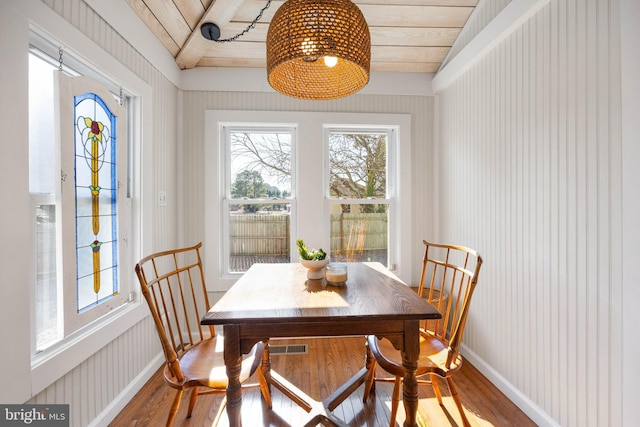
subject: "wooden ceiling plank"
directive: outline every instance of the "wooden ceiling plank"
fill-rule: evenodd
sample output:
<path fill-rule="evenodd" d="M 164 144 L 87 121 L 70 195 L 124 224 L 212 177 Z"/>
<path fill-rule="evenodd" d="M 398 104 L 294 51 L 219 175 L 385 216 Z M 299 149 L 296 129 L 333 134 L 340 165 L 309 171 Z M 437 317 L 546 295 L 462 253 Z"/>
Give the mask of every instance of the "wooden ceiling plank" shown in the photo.
<path fill-rule="evenodd" d="M 173 0 L 177 8 L 181 14 L 192 31 L 195 29 L 197 24 L 204 13 L 206 9 L 204 8 L 203 4 L 198 1 L 188 0 Z"/>
<path fill-rule="evenodd" d="M 221 29 L 228 23 L 241 5 L 244 0 L 217 0 L 210 5 L 204 14 L 176 57 L 176 61 L 179 67 L 183 69 L 195 67 L 202 56 L 202 52 L 207 51 L 207 43 L 217 43 L 205 39 L 200 32 L 200 26 L 206 22 L 215 22 Z"/>
<path fill-rule="evenodd" d="M 396 46 L 400 45 L 409 46 L 452 46 L 460 31 L 458 28 L 429 28 L 407 27 L 370 27 L 371 41 L 373 46 L 377 45 Z"/>
<path fill-rule="evenodd" d="M 266 68 L 266 58 L 256 58 L 252 59 L 240 58 L 221 58 L 203 57 L 197 65 L 199 67 L 227 67 L 248 68 L 246 67 L 255 68 Z"/>
<path fill-rule="evenodd" d="M 233 22 L 241 22 L 246 24 L 252 22 L 266 5 L 267 1 L 265 0 L 245 0 L 230 20 Z M 278 9 L 285 1 L 280 1 L 272 0 L 269 7 L 264 10 L 262 18 L 259 22 L 264 22 L 269 23 Z"/>
<path fill-rule="evenodd" d="M 250 59 L 259 58 L 266 58 L 266 53 L 265 44 L 261 42 L 235 42 L 233 43 L 226 43 L 217 45 L 215 49 L 211 49 L 203 53 L 203 57 L 216 58 L 246 58 Z"/>
<path fill-rule="evenodd" d="M 394 46 L 398 45 L 413 46 L 451 46 L 460 32 L 460 28 L 429 28 L 407 27 L 370 27 L 372 45 L 383 45 Z M 265 42 L 269 24 L 267 23 L 258 23 L 253 29 L 240 38 L 235 42 Z M 247 28 L 245 23 L 231 22 L 225 26 L 225 30 L 230 34 L 236 34 Z"/>
<path fill-rule="evenodd" d="M 450 49 L 446 47 L 397 47 L 380 46 L 375 48 L 372 47 L 371 57 L 372 61 L 401 62 L 442 62 L 442 61 Z"/>
<path fill-rule="evenodd" d="M 160 23 L 180 47 L 184 44 L 191 32 L 191 28 L 187 24 L 179 10 L 177 8 L 173 1 L 157 0 L 143 0 L 149 9 Z"/>
<path fill-rule="evenodd" d="M 441 62 L 449 51 L 449 47 L 425 47 L 403 46 L 372 46 L 372 61 L 393 62 Z M 266 54 L 264 44 L 255 42 L 237 42 L 232 45 L 228 44 L 221 45 L 214 51 L 204 52 L 203 57 L 214 58 L 246 58 L 250 59 L 265 58 Z"/>
<path fill-rule="evenodd" d="M 460 28 L 465 24 L 474 8 L 471 7 L 447 7 L 425 6 L 394 6 L 391 10 L 388 6 L 376 5 L 362 5 L 360 8 L 369 26 L 392 27 L 439 27 Z"/>
<path fill-rule="evenodd" d="M 180 48 L 176 42 L 151 12 L 144 2 L 143 0 L 126 0 L 127 3 L 141 19 L 163 45 L 174 57 L 179 52 Z"/>

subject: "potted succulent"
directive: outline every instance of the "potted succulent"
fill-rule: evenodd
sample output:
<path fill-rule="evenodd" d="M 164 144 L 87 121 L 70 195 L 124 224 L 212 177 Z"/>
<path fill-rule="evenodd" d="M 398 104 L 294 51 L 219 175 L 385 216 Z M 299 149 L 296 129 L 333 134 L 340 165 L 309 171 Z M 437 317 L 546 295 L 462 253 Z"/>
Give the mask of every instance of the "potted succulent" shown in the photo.
<path fill-rule="evenodd" d="M 300 256 L 300 262 L 307 270 L 307 279 L 322 279 L 324 275 L 324 268 L 329 262 L 327 255 L 322 248 L 317 250 L 313 249 L 309 250 L 302 239 L 298 239 L 297 242 L 298 252 Z"/>

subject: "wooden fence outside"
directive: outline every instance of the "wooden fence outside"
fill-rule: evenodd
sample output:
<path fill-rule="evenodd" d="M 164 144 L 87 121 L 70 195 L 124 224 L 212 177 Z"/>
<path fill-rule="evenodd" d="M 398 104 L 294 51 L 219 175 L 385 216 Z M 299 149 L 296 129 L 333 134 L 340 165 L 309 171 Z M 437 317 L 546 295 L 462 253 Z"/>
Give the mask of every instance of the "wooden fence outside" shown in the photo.
<path fill-rule="evenodd" d="M 290 252 L 290 216 L 282 214 L 242 214 L 230 216 L 230 256 L 256 255 L 288 256 Z M 387 250 L 387 213 L 366 213 L 346 213 L 331 215 L 331 252 L 337 254 L 346 254 L 367 251 L 374 251 Z"/>

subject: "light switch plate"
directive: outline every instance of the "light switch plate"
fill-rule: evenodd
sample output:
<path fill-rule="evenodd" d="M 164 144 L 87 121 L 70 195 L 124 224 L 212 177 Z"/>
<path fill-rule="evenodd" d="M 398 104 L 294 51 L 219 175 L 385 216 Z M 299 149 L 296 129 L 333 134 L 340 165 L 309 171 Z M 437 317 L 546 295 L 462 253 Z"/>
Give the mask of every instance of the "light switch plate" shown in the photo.
<path fill-rule="evenodd" d="M 167 198 L 166 191 L 159 191 L 158 194 L 158 206 L 167 206 Z"/>

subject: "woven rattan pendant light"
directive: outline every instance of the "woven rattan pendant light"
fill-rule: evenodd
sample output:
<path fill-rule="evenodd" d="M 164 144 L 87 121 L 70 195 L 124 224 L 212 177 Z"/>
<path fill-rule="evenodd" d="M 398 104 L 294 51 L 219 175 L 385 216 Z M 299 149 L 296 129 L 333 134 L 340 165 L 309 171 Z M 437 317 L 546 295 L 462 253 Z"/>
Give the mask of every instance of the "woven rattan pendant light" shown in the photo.
<path fill-rule="evenodd" d="M 292 97 L 311 100 L 326 100 L 344 97 L 361 90 L 369 81 L 371 43 L 368 26 L 359 8 L 349 0 L 287 0 L 276 12 L 270 24 L 266 42 L 267 71 L 269 84 L 278 92 Z"/>

